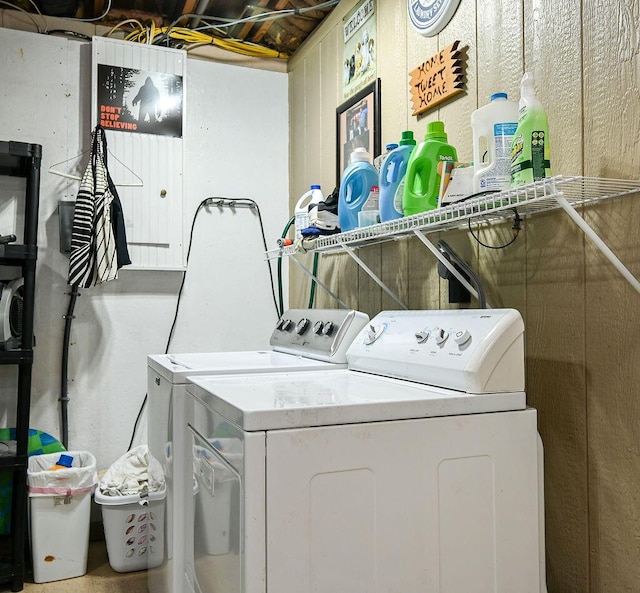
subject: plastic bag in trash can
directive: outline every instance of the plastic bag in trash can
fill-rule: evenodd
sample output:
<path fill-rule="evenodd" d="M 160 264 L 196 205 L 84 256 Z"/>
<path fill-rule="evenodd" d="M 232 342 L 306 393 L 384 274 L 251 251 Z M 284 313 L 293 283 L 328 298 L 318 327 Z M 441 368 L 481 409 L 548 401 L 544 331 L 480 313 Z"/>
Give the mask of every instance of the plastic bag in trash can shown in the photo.
<path fill-rule="evenodd" d="M 91 453 L 84 451 L 70 451 L 65 454 L 73 458 L 72 467 L 54 470 L 52 469 L 60 457 L 59 453 L 39 455 L 35 455 L 29 458 L 27 477 L 28 492 L 30 497 L 45 496 L 71 496 L 93 491 L 98 481 L 95 458 Z"/>

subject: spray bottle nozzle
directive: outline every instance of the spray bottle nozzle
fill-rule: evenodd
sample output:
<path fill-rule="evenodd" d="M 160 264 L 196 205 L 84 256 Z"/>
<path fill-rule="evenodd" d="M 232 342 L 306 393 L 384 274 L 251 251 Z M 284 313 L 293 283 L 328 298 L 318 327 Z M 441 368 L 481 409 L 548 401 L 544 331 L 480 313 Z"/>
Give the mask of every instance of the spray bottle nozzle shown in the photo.
<path fill-rule="evenodd" d="M 534 78 L 532 72 L 525 72 L 521 81 L 521 95 L 525 95 L 530 96 L 535 95 Z"/>

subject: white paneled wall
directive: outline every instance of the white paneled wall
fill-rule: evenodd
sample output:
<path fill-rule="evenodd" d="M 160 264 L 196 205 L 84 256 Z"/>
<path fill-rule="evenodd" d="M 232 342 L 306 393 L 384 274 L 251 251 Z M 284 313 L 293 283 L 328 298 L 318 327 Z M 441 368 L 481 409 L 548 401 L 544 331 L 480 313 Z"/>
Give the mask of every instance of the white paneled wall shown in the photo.
<path fill-rule="evenodd" d="M 118 170 L 123 182 L 117 190 L 123 205 L 127 237 L 133 267 L 144 269 L 179 269 L 185 265 L 182 232 L 183 194 L 183 171 L 184 137 L 173 137 L 155 134 L 112 130 L 106 129 L 110 153 L 110 163 L 114 163 L 114 157 L 132 171 L 126 172 L 121 166 Z M 98 65 L 108 65 L 138 70 L 142 72 L 178 75 L 185 81 L 187 60 L 185 51 L 98 37 L 94 37 L 92 44 L 93 53 L 92 76 L 92 122 L 97 123 L 99 119 L 98 104 L 96 93 L 98 78 Z M 128 187 L 130 181 L 136 181 L 133 173 L 142 179 L 142 187 Z M 114 182 L 118 185 L 118 180 L 113 172 Z M 183 97 L 187 96 L 183 85 Z"/>
<path fill-rule="evenodd" d="M 50 165 L 66 160 L 73 174 L 81 174 L 88 157 L 75 158 L 88 148 L 91 128 L 91 43 L 50 35 L 40 35 L 0 27 L 0 139 L 43 144 L 35 325 L 36 342 L 30 426 L 60 437 L 59 409 L 61 352 L 65 313 L 68 302 L 68 258 L 59 252 L 57 201 L 75 199 L 80 182 L 48 173 Z M 266 241 L 273 246 L 288 219 L 288 85 L 286 73 L 188 58 L 185 86 L 188 102 L 183 125 L 184 157 L 182 215 L 169 221 L 186 249 L 198 205 L 208 196 L 252 198 L 259 205 Z M 165 351 L 183 275 L 179 271 L 141 270 L 126 266 L 115 281 L 80 292 L 72 328 L 69 361 L 69 448 L 94 452 L 100 470 L 106 468 L 126 450 L 146 389 L 146 355 Z M 170 352 L 216 351 L 266 348 L 276 317 L 257 209 L 201 208 L 194 225 L 192 247 Z M 13 426 L 15 378 L 12 368 L 0 368 L 0 425 Z M 5 200 L 21 191 L 15 180 L 0 177 L 0 232 L 7 232 L 3 220 L 15 218 L 15 206 L 4 207 Z M 130 182 L 131 174 L 110 159 L 110 169 L 116 181 Z M 119 159 L 118 148 L 114 132 L 109 135 L 109 147 Z M 137 172 L 138 165 L 126 153 L 121 160 Z M 144 245 L 130 244 L 132 259 Z M 144 437 L 144 431 L 137 432 L 137 443 Z M 158 255 L 157 267 L 164 263 Z"/>

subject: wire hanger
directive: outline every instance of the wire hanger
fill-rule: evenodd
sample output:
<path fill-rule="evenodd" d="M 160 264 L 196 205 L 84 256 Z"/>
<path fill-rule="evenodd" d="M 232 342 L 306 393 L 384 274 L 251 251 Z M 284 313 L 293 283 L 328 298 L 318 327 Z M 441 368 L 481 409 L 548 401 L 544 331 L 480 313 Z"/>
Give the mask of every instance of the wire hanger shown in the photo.
<path fill-rule="evenodd" d="M 84 155 L 91 152 L 91 150 L 87 150 L 75 156 L 60 162 L 54 164 L 49 167 L 48 172 L 55 175 L 74 180 L 80 181 L 82 177 L 61 171 L 56 170 L 55 167 L 57 167 L 78 159 Z M 121 165 L 135 177 L 138 181 L 138 183 L 116 183 L 116 187 L 143 187 L 144 185 L 143 179 L 130 168 L 121 161 L 109 150 L 108 151 L 111 157 Z"/>

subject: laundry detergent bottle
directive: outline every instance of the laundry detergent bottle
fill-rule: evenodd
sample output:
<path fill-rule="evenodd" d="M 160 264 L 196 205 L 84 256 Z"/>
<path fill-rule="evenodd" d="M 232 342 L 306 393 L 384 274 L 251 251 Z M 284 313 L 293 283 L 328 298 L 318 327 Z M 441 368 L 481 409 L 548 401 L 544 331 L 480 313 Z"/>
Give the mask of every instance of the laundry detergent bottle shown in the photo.
<path fill-rule="evenodd" d="M 526 71 L 521 82 L 521 96 L 519 104 L 519 117 L 518 126 L 514 136 L 511 148 L 511 188 L 534 182 L 551 176 L 549 141 L 549 129 L 547 116 L 543 107 L 535 94 L 533 75 Z"/>
<path fill-rule="evenodd" d="M 294 210 L 294 220 L 295 234 L 296 238 L 302 235 L 301 231 L 309 227 L 310 226 L 309 211 L 310 206 L 317 204 L 324 200 L 320 184 L 312 184 L 309 191 L 308 191 L 299 198 Z"/>
<path fill-rule="evenodd" d="M 422 212 L 434 209 L 438 206 L 438 199 L 441 182 L 441 177 L 445 161 L 457 162 L 457 151 L 452 145 L 448 144 L 443 121 L 435 121 L 428 124 L 424 141 L 418 145 L 412 153 L 407 166 L 403 196 L 403 211 L 405 216 L 410 216 Z"/>
<path fill-rule="evenodd" d="M 473 159 L 474 163 L 473 184 L 474 193 L 489 191 L 500 191 L 509 189 L 511 180 L 511 146 L 518 124 L 518 103 L 508 100 L 507 93 L 499 92 L 492 95 L 489 103 L 474 111 L 471 116 L 471 122 L 473 141 Z"/>
<path fill-rule="evenodd" d="M 412 131 L 403 131 L 399 146 L 391 151 L 382 162 L 379 178 L 380 198 L 380 221 L 384 222 L 402 217 L 404 212 L 402 203 L 404 182 L 408 163 L 416 144 Z"/>
<path fill-rule="evenodd" d="M 385 152 L 375 158 L 373 163 L 375 168 L 379 172 L 381 168 L 383 162 L 392 151 L 398 147 L 398 144 L 394 143 L 388 143 L 385 148 Z"/>
<path fill-rule="evenodd" d="M 344 171 L 339 189 L 338 216 L 339 225 L 342 232 L 346 232 L 352 230 L 358 226 L 358 214 L 367 200 L 373 186 L 378 186 L 378 173 L 370 161 L 370 154 L 363 148 L 356 148 L 351 154 L 350 163 Z"/>

